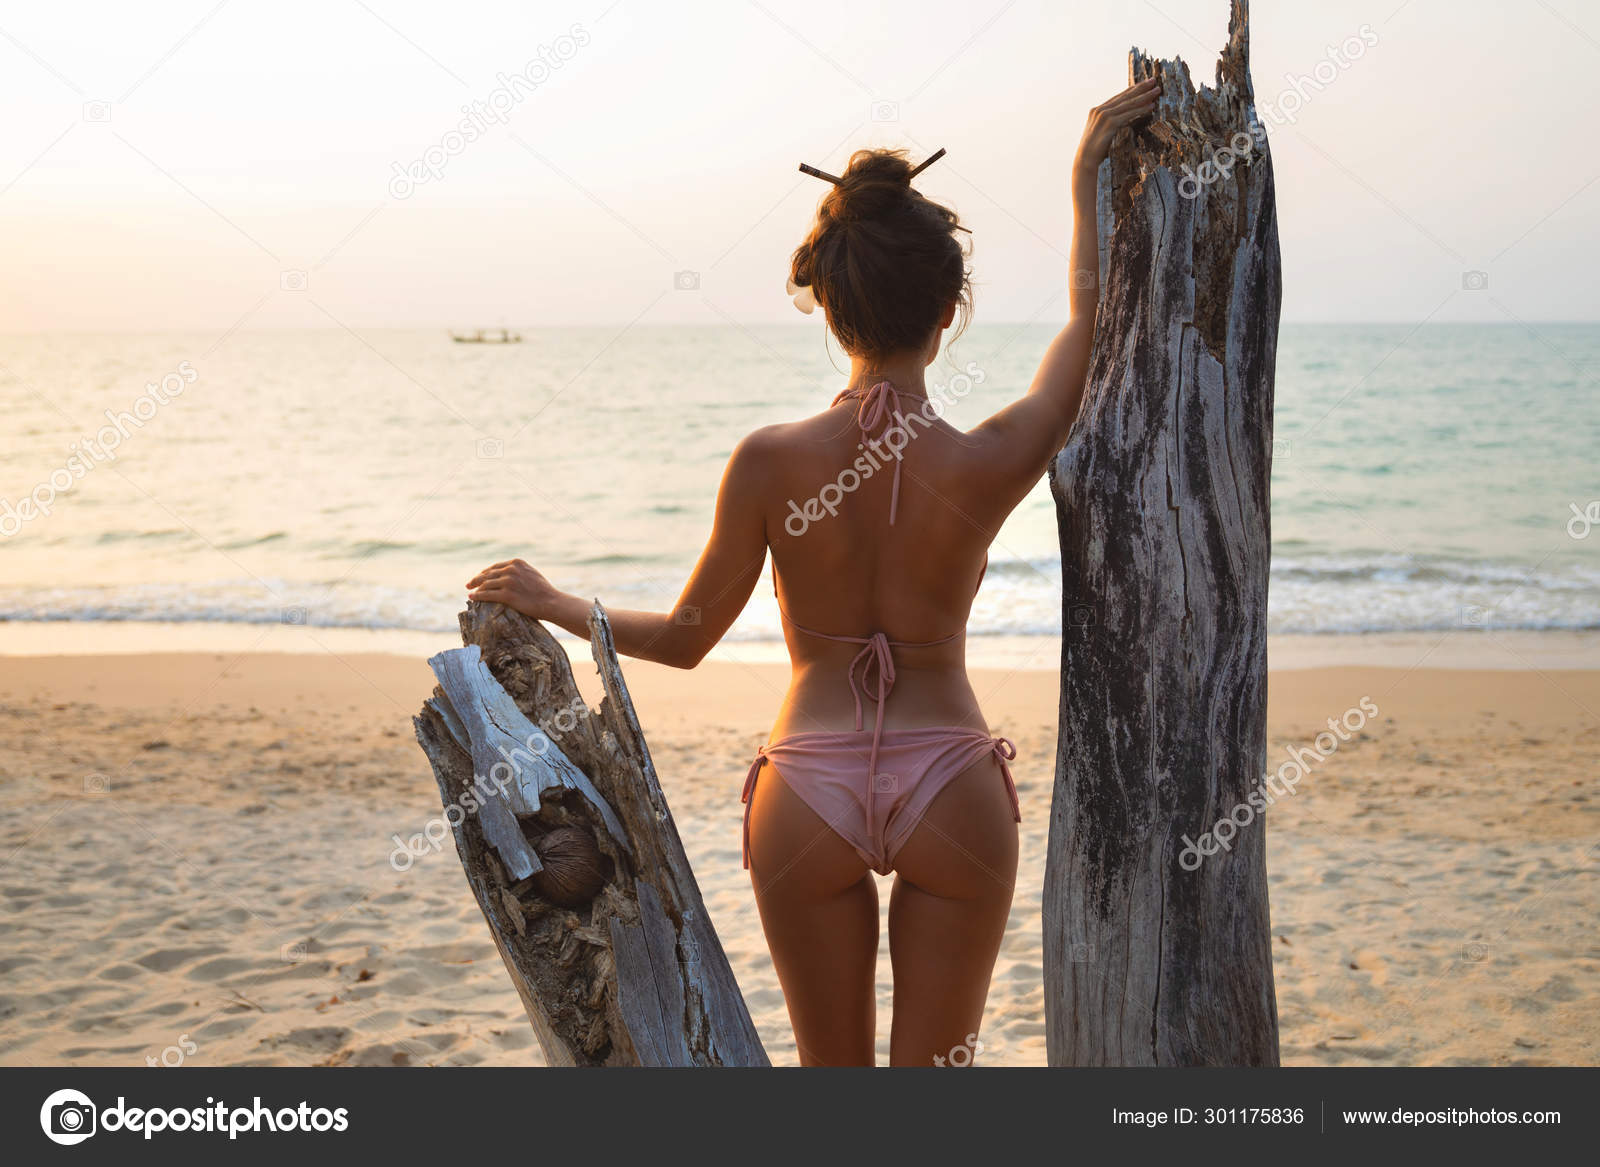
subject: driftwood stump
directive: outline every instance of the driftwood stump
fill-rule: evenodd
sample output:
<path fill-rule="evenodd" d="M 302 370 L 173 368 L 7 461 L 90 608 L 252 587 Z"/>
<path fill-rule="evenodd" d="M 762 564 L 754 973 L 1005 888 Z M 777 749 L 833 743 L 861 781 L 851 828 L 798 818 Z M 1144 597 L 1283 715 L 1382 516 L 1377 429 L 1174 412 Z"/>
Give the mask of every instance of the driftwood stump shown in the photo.
<path fill-rule="evenodd" d="M 497 604 L 470 603 L 459 619 L 465 646 L 429 660 L 441 685 L 414 721 L 417 738 L 432 766 L 463 868 L 550 1065 L 768 1065 L 764 1051 L 698 891 L 619 668 L 608 621 L 599 603 L 590 614 L 591 648 L 607 694 L 598 711 L 589 708 L 578 693 L 565 651 L 541 625 Z"/>
<path fill-rule="evenodd" d="M 1194 89 L 1184 62 L 1130 53 L 1131 81 L 1161 75 L 1164 93 L 1152 118 L 1121 135 L 1101 173 L 1099 217 L 1103 276 L 1097 329 L 1083 413 L 1052 469 L 1064 573 L 1060 733 L 1044 894 L 1046 1044 L 1050 1065 L 1277 1064 L 1278 1051 L 1262 820 L 1259 815 L 1197 864 L 1186 846 L 1256 797 L 1265 767 L 1266 617 L 1274 361 L 1281 289 L 1272 168 L 1249 74 L 1247 5 L 1236 1 L 1214 88 Z"/>

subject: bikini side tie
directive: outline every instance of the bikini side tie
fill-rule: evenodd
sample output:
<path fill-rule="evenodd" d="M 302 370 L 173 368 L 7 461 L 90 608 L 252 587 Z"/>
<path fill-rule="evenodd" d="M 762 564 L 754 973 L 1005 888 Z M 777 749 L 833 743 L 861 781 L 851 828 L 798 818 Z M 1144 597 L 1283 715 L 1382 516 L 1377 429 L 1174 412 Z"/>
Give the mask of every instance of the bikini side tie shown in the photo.
<path fill-rule="evenodd" d="M 766 745 L 758 748 L 756 755 L 748 771 L 740 799 L 741 803 L 748 805 L 754 792 L 760 768 L 766 759 Z M 742 855 L 743 866 L 748 869 L 750 865 L 749 814 L 748 808 L 743 818 Z"/>
<path fill-rule="evenodd" d="M 997 736 L 993 738 L 992 751 L 999 765 L 1014 813 L 1015 822 L 1021 823 L 1020 802 L 1011 770 L 1008 763 L 1017 757 L 1016 745 L 1008 738 Z"/>

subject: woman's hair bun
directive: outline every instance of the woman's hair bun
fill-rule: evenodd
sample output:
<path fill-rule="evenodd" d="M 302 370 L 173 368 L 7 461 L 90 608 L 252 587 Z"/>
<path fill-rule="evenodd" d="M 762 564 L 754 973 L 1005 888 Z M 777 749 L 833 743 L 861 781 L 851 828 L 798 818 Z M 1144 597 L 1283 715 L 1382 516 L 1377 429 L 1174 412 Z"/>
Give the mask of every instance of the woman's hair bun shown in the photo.
<path fill-rule="evenodd" d="M 841 222 L 878 218 L 899 209 L 913 193 L 911 186 L 911 165 L 903 151 L 877 150 L 860 150 L 853 155 L 845 172 L 823 201 L 824 209 Z"/>
<path fill-rule="evenodd" d="M 952 304 L 959 310 L 964 325 L 972 304 L 965 248 L 956 233 L 965 231 L 954 211 L 922 195 L 910 185 L 916 172 L 902 149 L 868 149 L 854 152 L 844 173 L 822 198 L 811 233 L 792 255 L 790 279 L 797 285 L 810 287 L 846 353 L 880 357 L 925 346 Z"/>

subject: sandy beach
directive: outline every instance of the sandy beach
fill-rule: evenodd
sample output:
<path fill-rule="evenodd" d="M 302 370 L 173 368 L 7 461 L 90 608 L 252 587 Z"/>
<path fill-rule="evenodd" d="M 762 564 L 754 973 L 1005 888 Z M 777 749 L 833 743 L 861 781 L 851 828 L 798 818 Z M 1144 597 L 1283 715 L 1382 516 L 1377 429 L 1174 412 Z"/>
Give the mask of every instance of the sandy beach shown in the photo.
<path fill-rule="evenodd" d="M 195 652 L 0 657 L 0 792 L 6 812 L 0 834 L 0 1064 L 526 1065 L 542 1058 L 452 852 L 427 855 L 402 873 L 390 866 L 391 835 L 411 835 L 439 811 L 435 787 L 408 720 L 433 684 L 422 658 L 315 651 L 300 654 Z M 1600 1061 L 1600 775 L 1600 669 L 1444 668 L 1434 659 L 1412 669 L 1346 665 L 1273 671 L 1268 761 L 1311 744 L 1327 722 L 1368 697 L 1380 711 L 1271 810 L 1268 858 L 1283 1062 L 1293 1065 L 1595 1064 Z M 703 893 L 773 1062 L 793 1066 L 797 1058 L 739 854 L 739 786 L 753 748 L 764 739 L 787 675 L 783 665 L 717 662 L 687 674 L 629 661 L 626 667 L 648 738 Z M 1055 672 L 975 670 L 974 681 L 994 729 L 1015 738 L 1023 821 L 1020 882 L 985 1014 L 983 1065 L 1044 1064 L 1040 898 L 1055 738 Z M 879 1060 L 887 1060 L 888 964 L 880 962 Z M 595 698 L 593 668 L 578 667 L 580 685 Z"/>

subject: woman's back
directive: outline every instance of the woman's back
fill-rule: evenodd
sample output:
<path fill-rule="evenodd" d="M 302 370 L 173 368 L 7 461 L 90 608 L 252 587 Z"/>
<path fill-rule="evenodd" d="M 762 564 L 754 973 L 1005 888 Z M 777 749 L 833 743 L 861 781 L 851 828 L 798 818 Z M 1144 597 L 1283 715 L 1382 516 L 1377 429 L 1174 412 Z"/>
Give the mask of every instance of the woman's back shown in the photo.
<path fill-rule="evenodd" d="M 774 470 L 763 499 L 775 586 L 795 675 L 775 735 L 806 729 L 844 729 L 854 722 L 854 696 L 843 678 L 874 634 L 882 634 L 892 654 L 895 699 L 883 710 L 886 728 L 955 724 L 985 728 L 964 672 L 964 627 L 993 533 L 982 487 L 982 440 L 962 433 L 933 414 L 920 384 L 902 388 L 877 380 L 815 417 L 762 430 L 760 440 Z"/>

